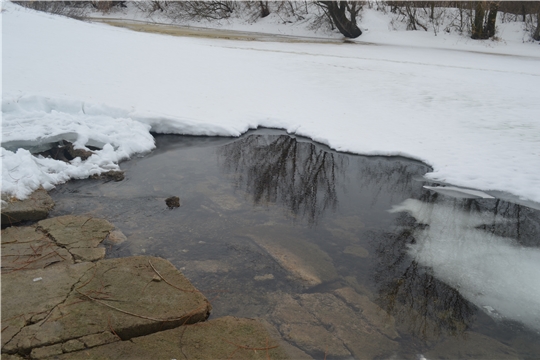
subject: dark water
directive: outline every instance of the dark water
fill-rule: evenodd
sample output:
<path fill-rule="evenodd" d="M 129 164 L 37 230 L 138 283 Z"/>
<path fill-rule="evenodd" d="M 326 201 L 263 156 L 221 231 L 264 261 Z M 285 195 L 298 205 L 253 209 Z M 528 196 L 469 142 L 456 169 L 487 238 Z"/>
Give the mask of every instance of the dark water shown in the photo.
<path fill-rule="evenodd" d="M 540 217 L 537 210 L 496 199 L 455 199 L 424 189 L 422 176 L 430 169 L 424 164 L 403 158 L 356 156 L 334 152 L 318 144 L 271 130 L 259 130 L 236 139 L 172 136 L 156 136 L 157 150 L 121 164 L 127 178 L 121 182 L 90 180 L 72 181 L 50 192 L 57 205 L 51 215 L 84 214 L 106 218 L 127 236 L 128 241 L 108 249 L 108 257 L 145 254 L 164 257 L 177 266 L 212 301 L 214 318 L 226 315 L 264 318 L 276 327 L 284 338 L 312 356 L 323 358 L 325 350 L 302 342 L 287 332 L 288 318 L 280 317 L 277 309 L 288 299 L 312 299 L 317 294 L 329 295 L 348 287 L 382 309 L 376 315 L 383 324 L 392 316 L 398 336 L 390 336 L 397 346 L 381 352 L 374 357 L 417 358 L 419 353 L 431 358 L 479 357 L 488 358 L 501 357 L 540 358 L 540 326 L 535 326 L 540 317 L 537 269 L 534 265 L 539 246 Z M 524 265 L 515 273 L 493 265 L 493 253 Z M 181 207 L 169 211 L 164 200 L 170 196 L 180 196 Z M 339 324 L 321 322 L 326 331 L 340 339 Z M 343 342 L 355 358 L 364 358 L 353 350 L 350 339 Z M 392 207 L 404 203 L 402 211 L 388 212 Z M 509 293 L 524 301 L 518 307 Z M 349 304 L 365 317 L 359 305 Z M 338 352 L 326 358 L 345 358 Z M 471 253 L 478 256 L 466 260 Z"/>

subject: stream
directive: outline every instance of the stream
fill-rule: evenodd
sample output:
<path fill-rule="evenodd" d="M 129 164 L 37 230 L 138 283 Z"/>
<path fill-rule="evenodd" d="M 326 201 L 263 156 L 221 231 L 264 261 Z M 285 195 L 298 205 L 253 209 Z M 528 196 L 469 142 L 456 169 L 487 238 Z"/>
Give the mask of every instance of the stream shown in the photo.
<path fill-rule="evenodd" d="M 49 192 L 57 205 L 49 216 L 88 215 L 107 219 L 128 238 L 124 243 L 107 246 L 108 258 L 148 254 L 169 259 L 212 302 L 212 318 L 228 315 L 263 319 L 275 328 L 280 337 L 315 358 L 417 358 L 421 354 L 427 358 L 515 358 L 534 359 L 540 357 L 540 210 L 495 198 L 483 198 L 469 194 L 452 195 L 423 188 L 437 185 L 422 178 L 431 169 L 423 163 L 400 157 L 369 157 L 340 153 L 306 139 L 275 130 L 261 129 L 233 138 L 156 135 L 156 150 L 120 164 L 126 179 L 119 182 L 99 180 L 73 180 Z M 171 196 L 179 196 L 181 207 L 169 209 L 164 200 Z"/>

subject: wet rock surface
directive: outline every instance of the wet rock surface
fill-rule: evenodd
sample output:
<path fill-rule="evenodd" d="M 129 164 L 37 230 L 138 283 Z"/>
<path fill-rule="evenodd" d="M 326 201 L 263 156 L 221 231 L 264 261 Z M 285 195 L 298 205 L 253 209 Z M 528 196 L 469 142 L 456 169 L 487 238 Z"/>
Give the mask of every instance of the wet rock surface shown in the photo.
<path fill-rule="evenodd" d="M 103 260 L 96 263 L 85 262 L 73 265 L 54 266 L 50 268 L 16 272 L 2 277 L 3 294 L 9 294 L 8 301 L 2 308 L 2 317 L 11 318 L 18 315 L 34 313 L 37 306 L 43 316 L 19 323 L 20 330 L 2 347 L 4 352 L 26 354 L 36 348 L 64 343 L 70 340 L 78 339 L 100 346 L 101 339 L 94 342 L 84 337 L 105 333 L 111 333 L 115 336 L 106 336 L 104 341 L 108 342 L 116 337 L 123 340 L 152 333 L 158 331 L 204 320 L 208 317 L 211 307 L 208 302 L 173 265 L 164 259 L 148 257 L 132 257 L 128 258 Z M 26 297 L 41 303 L 41 299 L 48 299 L 40 308 Z M 161 277 L 162 281 L 153 281 L 156 274 Z M 36 282 L 32 280 L 39 277 L 43 280 Z M 28 293 L 38 295 L 28 297 Z"/>
<path fill-rule="evenodd" d="M 114 181 L 116 182 L 124 180 L 125 176 L 123 171 L 113 170 L 109 170 L 111 171 L 103 172 L 103 173 L 90 176 L 91 179 L 100 180 L 110 181 Z"/>
<path fill-rule="evenodd" d="M 467 332 L 460 338 L 450 338 L 437 344 L 434 348 L 424 355 L 429 359 L 502 359 L 519 359 L 520 357 L 516 351 L 500 342 L 481 334 L 471 332 Z"/>
<path fill-rule="evenodd" d="M 2 274 L 8 274 L 13 271 L 22 270 L 40 269 L 59 262 L 65 262 L 71 264 L 74 262 L 72 256 L 68 250 L 59 246 L 42 231 L 35 226 L 29 226 L 25 227 L 10 227 L 1 231 L 1 243 L 2 263 L 1 261 Z"/>
<path fill-rule="evenodd" d="M 87 350 L 63 355 L 58 359 L 173 359 L 177 358 L 198 359 L 288 359 L 288 354 L 281 348 L 276 340 L 272 339 L 261 322 L 253 319 L 242 319 L 229 316 L 205 322 L 181 327 L 145 336 L 134 338 L 130 341 L 119 342 Z"/>
<path fill-rule="evenodd" d="M 66 140 L 62 140 L 52 148 L 46 151 L 37 154 L 45 157 L 54 158 L 52 159 L 68 162 L 72 160 L 77 157 L 81 158 L 82 161 L 86 160 L 93 155 L 93 151 L 80 148 L 75 148 L 73 144 Z"/>
<path fill-rule="evenodd" d="M 191 358 L 217 358 L 229 353 L 233 358 L 262 359 L 281 359 L 289 357 L 280 345 L 271 337 L 263 324 L 255 320 L 228 317 L 206 322 L 211 310 L 210 302 L 168 261 L 161 258 L 142 256 L 101 260 L 105 253 L 105 248 L 97 246 L 112 233 L 113 226 L 105 220 L 81 216 L 64 216 L 41 221 L 33 226 L 8 228 L 2 231 L 2 358 L 18 359 L 77 358 L 159 358 L 164 356 L 174 358 L 186 353 Z M 113 237 L 122 238 L 121 234 L 113 232 Z M 200 327 L 191 324 L 202 323 Z"/>
<path fill-rule="evenodd" d="M 316 245 L 301 237 L 295 230 L 275 232 L 277 231 L 271 227 L 263 226 L 260 226 L 249 229 L 242 229 L 242 234 L 248 237 L 261 247 L 295 278 L 297 279 L 308 287 L 319 285 L 324 282 L 333 280 L 338 277 L 337 272 L 333 265 L 330 257 Z"/>
<path fill-rule="evenodd" d="M 173 196 L 166 199 L 165 202 L 169 209 L 177 208 L 180 207 L 180 201 L 179 197 L 175 196 Z"/>
<path fill-rule="evenodd" d="M 275 294 L 277 305 L 269 318 L 277 327 L 282 335 L 291 342 L 316 357 L 328 356 L 335 357 L 353 357 L 359 359 L 372 359 L 388 356 L 398 349 L 398 343 L 394 340 L 399 337 L 395 329 L 394 319 L 366 297 L 358 294 L 352 288 L 343 288 L 336 291 L 336 295 L 327 293 L 300 294 L 294 297 L 288 294 Z"/>
<path fill-rule="evenodd" d="M 1 217 L 2 227 L 4 227 L 24 221 L 35 221 L 43 219 L 47 217 L 49 212 L 53 207 L 54 203 L 52 199 L 44 189 L 38 189 L 25 200 L 21 200 L 10 198 L 3 194 L 2 196 L 3 204 L 2 202 Z"/>
<path fill-rule="evenodd" d="M 83 216 L 77 216 L 67 215 L 44 220 L 38 222 L 38 228 L 48 235 L 59 245 L 67 249 L 74 256 L 75 260 L 84 261 L 96 261 L 105 258 L 105 249 L 97 247 L 109 234 L 115 227 L 106 220 Z"/>

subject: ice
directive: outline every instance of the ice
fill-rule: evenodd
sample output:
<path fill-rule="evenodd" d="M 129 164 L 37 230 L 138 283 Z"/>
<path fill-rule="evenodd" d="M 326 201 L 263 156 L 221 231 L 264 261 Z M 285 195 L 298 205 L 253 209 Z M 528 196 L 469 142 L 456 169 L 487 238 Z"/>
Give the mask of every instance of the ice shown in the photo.
<path fill-rule="evenodd" d="M 482 198 L 489 199 L 489 198 L 493 199 L 494 197 L 481 191 L 450 186 L 423 186 L 424 188 L 446 195 L 458 198 Z"/>
<path fill-rule="evenodd" d="M 431 268 L 438 279 L 459 290 L 460 294 L 483 310 L 495 319 L 506 319 L 518 321 L 535 330 L 540 330 L 540 281 L 540 248 L 518 246 L 515 240 L 495 235 L 477 227 L 484 224 L 493 224 L 507 220 L 498 215 L 467 211 L 453 202 L 443 203 L 427 203 L 409 198 L 401 204 L 393 207 L 392 212 L 409 212 L 419 223 L 429 225 L 424 228 L 415 228 L 414 233 L 416 243 L 409 245 L 408 252 L 411 257 L 420 264 Z"/>

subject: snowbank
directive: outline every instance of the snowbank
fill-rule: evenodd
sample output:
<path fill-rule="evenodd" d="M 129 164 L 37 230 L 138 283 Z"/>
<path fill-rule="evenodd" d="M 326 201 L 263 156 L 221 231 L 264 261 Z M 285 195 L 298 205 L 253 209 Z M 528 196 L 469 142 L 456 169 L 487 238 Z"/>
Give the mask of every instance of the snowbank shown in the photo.
<path fill-rule="evenodd" d="M 371 155 L 400 155 L 422 160 L 435 169 L 426 176 L 434 180 L 477 189 L 505 191 L 540 203 L 540 132 L 538 92 L 540 49 L 536 44 L 497 43 L 497 52 L 521 56 L 504 56 L 484 53 L 488 42 L 467 43 L 475 52 L 423 47 L 423 40 L 417 40 L 417 46 L 351 43 L 343 44 L 281 43 L 174 37 L 135 32 L 100 24 L 91 24 L 24 9 L 4 2 L 3 23 L 3 109 L 2 191 L 22 198 L 41 184 L 48 187 L 72 177 L 84 177 L 116 166 L 118 161 L 153 148 L 149 131 L 185 134 L 235 136 L 257 126 L 276 127 L 314 139 L 338 150 Z M 11 151 L 14 144 L 38 145 L 66 135 L 79 146 L 108 144 L 86 163 L 61 164 L 47 159 L 36 159 L 23 150 Z M 364 40 L 376 42 L 378 38 L 366 36 Z M 394 32 L 398 40 L 407 34 Z"/>

